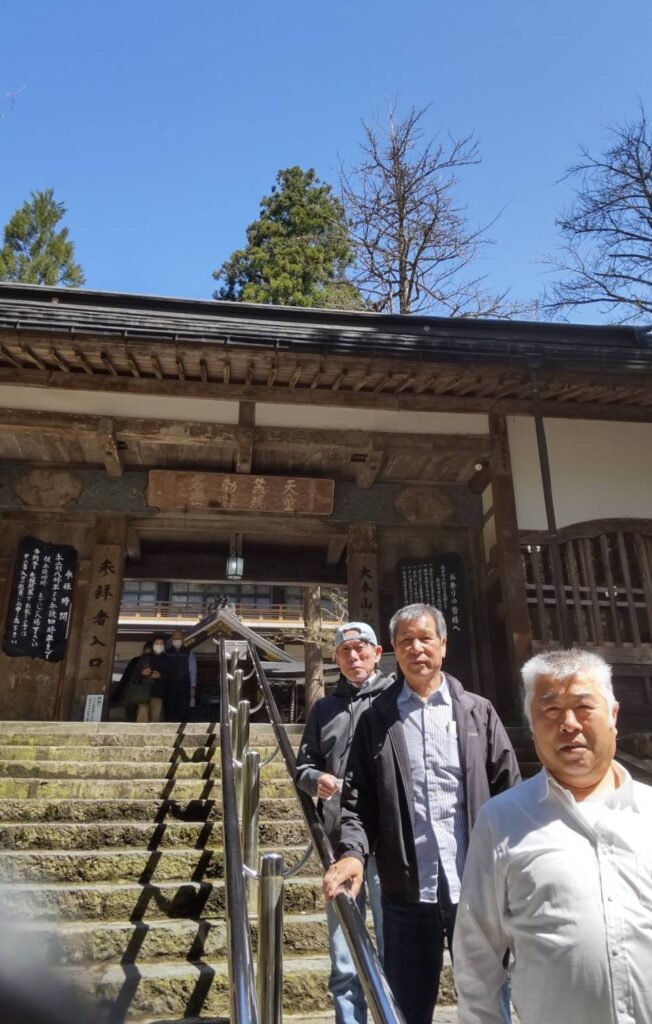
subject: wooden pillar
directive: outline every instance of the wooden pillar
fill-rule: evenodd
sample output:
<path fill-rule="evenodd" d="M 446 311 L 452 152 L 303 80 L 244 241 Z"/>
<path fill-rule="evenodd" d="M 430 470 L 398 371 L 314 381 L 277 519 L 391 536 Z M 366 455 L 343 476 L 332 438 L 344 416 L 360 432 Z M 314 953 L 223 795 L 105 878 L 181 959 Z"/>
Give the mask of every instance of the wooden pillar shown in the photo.
<path fill-rule="evenodd" d="M 349 620 L 366 622 L 374 628 L 376 633 L 380 638 L 380 620 L 378 574 L 377 531 L 373 523 L 349 525 L 347 555 L 347 573 Z"/>
<path fill-rule="evenodd" d="M 117 517 L 100 523 L 92 554 L 82 630 L 75 694 L 74 717 L 79 718 L 83 716 L 86 695 L 102 693 L 106 699 L 110 691 L 126 551 L 126 521 Z"/>
<path fill-rule="evenodd" d="M 534 419 L 547 522 L 550 557 L 561 641 L 563 648 L 571 647 L 571 636 L 564 581 L 563 569 L 556 522 L 547 442 L 541 407 L 539 384 L 536 372 L 533 367 L 530 372 Z"/>
<path fill-rule="evenodd" d="M 497 565 L 501 588 L 504 617 L 510 661 L 509 670 L 509 681 L 512 691 L 512 702 L 515 707 L 519 706 L 518 694 L 520 690 L 520 667 L 532 654 L 531 628 L 527 604 L 526 583 L 521 552 L 513 483 L 511 460 L 506 420 L 504 416 L 489 415 L 491 449 L 490 460 L 490 470 L 496 535 Z"/>
<path fill-rule="evenodd" d="M 322 624 L 320 594 L 320 585 L 302 587 L 305 632 L 304 645 L 305 675 L 305 709 L 307 714 L 312 707 L 325 694 L 322 652 Z"/>

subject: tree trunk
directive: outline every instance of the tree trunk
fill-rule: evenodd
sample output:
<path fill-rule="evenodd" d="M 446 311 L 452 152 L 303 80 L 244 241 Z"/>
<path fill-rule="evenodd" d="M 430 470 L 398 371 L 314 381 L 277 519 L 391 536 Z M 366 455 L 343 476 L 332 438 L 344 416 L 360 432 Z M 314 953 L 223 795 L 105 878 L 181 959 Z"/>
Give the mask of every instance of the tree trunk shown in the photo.
<path fill-rule="evenodd" d="M 305 702 L 306 716 L 317 700 L 325 695 L 322 652 L 322 624 L 319 585 L 303 587 L 303 605 L 305 632 L 304 647 L 305 671 Z"/>

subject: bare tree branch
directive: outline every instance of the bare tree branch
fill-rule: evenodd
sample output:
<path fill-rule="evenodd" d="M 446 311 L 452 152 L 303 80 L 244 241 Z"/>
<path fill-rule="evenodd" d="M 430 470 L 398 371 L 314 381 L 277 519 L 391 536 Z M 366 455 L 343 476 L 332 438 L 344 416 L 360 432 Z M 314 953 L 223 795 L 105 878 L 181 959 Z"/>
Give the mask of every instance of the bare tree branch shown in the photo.
<path fill-rule="evenodd" d="M 412 108 L 402 120 L 390 112 L 388 124 L 379 128 L 363 122 L 362 161 L 348 173 L 340 164 L 340 187 L 357 256 L 353 280 L 371 307 L 383 312 L 417 313 L 426 312 L 452 316 L 510 316 L 518 309 L 507 304 L 505 294 L 493 295 L 485 287 L 485 276 L 465 277 L 484 246 L 491 244 L 486 234 L 490 224 L 474 230 L 469 227 L 465 208 L 457 201 L 458 169 L 480 164 L 479 146 L 473 135 L 448 139 L 446 143 L 432 139 L 424 144 L 421 123 L 427 109 Z"/>
<path fill-rule="evenodd" d="M 584 306 L 595 306 L 618 323 L 631 323 L 649 319 L 652 314 L 652 138 L 642 104 L 636 120 L 609 128 L 612 144 L 605 154 L 596 157 L 582 147 L 580 161 L 569 169 L 565 177 L 577 180 L 574 203 L 556 220 L 562 240 L 560 254 L 546 258 L 546 263 L 563 276 L 552 285 L 544 300 L 544 307 L 549 313 L 556 314 Z"/>
<path fill-rule="evenodd" d="M 13 109 L 16 97 L 26 89 L 24 85 L 15 90 L 9 91 L 2 95 L 0 95 L 0 104 L 6 104 L 8 109 L 6 110 L 0 110 L 0 119 L 5 118 L 9 112 Z"/>

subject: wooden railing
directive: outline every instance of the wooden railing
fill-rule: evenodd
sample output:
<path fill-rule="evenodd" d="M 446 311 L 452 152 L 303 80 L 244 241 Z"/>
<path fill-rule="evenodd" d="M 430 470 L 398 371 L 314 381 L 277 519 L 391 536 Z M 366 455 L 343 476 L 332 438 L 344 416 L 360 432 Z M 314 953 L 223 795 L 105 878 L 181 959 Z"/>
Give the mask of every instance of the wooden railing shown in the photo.
<path fill-rule="evenodd" d="M 120 611 L 120 620 L 181 620 L 194 623 L 207 614 L 208 606 L 199 602 L 195 604 L 174 601 L 156 602 L 148 601 L 133 605 L 122 603 Z M 279 623 L 303 627 L 303 610 L 301 606 L 282 604 L 273 604 L 263 607 L 251 603 L 241 602 L 228 606 L 245 623 L 259 622 L 272 624 Z M 324 624 L 334 626 L 343 620 L 332 609 L 322 606 L 321 613 Z"/>
<path fill-rule="evenodd" d="M 559 545 L 564 579 L 563 586 L 573 642 L 586 646 L 626 648 L 645 648 L 652 644 L 652 521 L 617 521 L 611 520 L 598 523 L 584 523 L 559 532 Z M 549 544 L 544 533 L 530 533 L 522 536 L 522 552 L 533 642 L 543 644 L 560 642 L 561 631 L 553 581 Z"/>

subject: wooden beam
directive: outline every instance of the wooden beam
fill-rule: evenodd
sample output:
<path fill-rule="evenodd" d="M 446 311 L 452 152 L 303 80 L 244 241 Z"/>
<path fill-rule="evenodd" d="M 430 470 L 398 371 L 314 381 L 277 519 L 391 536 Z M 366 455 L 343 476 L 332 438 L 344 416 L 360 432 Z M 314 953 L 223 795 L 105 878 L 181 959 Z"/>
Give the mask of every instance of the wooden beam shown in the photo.
<path fill-rule="evenodd" d="M 526 583 L 521 554 L 507 425 L 505 417 L 493 415 L 489 418 L 491 442 L 490 468 L 499 574 L 510 663 L 507 667 L 506 681 L 511 687 L 509 703 L 518 708 L 518 695 L 520 684 L 520 667 L 531 654 L 532 646 L 531 628 L 526 595 Z"/>
<path fill-rule="evenodd" d="M 466 434 L 436 435 L 365 431 L 361 430 L 283 427 L 254 427 L 255 448 L 264 451 L 288 450 L 301 453 L 305 448 L 321 447 L 343 455 L 367 450 L 372 441 L 378 449 L 390 454 L 411 453 L 466 457 L 481 461 L 489 456 L 489 437 L 481 434 Z M 236 446 L 238 441 L 238 428 L 230 424 L 213 424 L 189 421 L 113 417 L 114 429 L 117 437 L 126 442 L 172 445 L 203 446 L 207 445 Z M 0 428 L 20 435 L 43 434 L 71 438 L 96 435 L 101 417 L 68 413 L 53 413 L 36 410 L 6 410 L 0 410 Z M 244 400 L 239 403 L 239 426 L 255 426 L 255 402 Z"/>
<path fill-rule="evenodd" d="M 16 359 L 5 347 L 4 345 L 0 345 L 0 353 L 2 357 L 6 359 L 15 367 L 19 369 L 23 369 L 23 364 Z"/>
<path fill-rule="evenodd" d="M 42 371 L 35 368 L 0 367 L 0 383 L 25 385 L 70 391 L 91 389 L 109 393 L 127 393 L 182 397 L 234 400 L 247 399 L 274 404 L 298 404 L 305 407 L 307 389 L 278 386 L 270 389 L 264 384 L 253 385 L 247 389 L 243 385 L 193 381 L 181 382 L 177 379 L 150 378 L 139 380 L 125 376 L 115 378 L 99 373 L 92 368 L 83 354 L 77 350 L 77 354 L 89 377 L 57 370 Z M 340 390 L 334 395 L 332 387 L 310 391 L 310 404 L 326 407 L 401 410 L 416 412 L 495 413 L 501 415 L 532 416 L 532 403 L 528 398 L 495 400 L 493 396 L 416 394 L 408 391 L 402 393 Z M 626 422 L 652 422 L 652 403 L 648 404 L 641 399 L 638 404 L 620 405 L 601 404 L 597 402 L 549 401 L 542 399 L 542 409 L 545 418 L 558 418 Z"/>
<path fill-rule="evenodd" d="M 326 566 L 334 566 L 339 563 L 346 548 L 348 539 L 347 535 L 333 537 L 329 540 L 325 560 Z"/>
<path fill-rule="evenodd" d="M 106 472 L 109 477 L 122 477 L 124 469 L 122 458 L 114 432 L 114 424 L 112 419 L 108 418 L 99 418 L 97 436 L 103 455 Z"/>
<path fill-rule="evenodd" d="M 372 441 L 367 448 L 365 461 L 356 463 L 356 481 L 359 488 L 363 489 L 367 489 L 371 488 L 377 478 L 383 464 L 385 453 L 376 449 Z"/>
<path fill-rule="evenodd" d="M 255 402 L 243 401 L 239 403 L 239 423 L 237 435 L 237 447 L 234 462 L 235 473 L 250 474 L 252 468 L 254 444 Z"/>
<path fill-rule="evenodd" d="M 22 348 L 29 358 L 33 360 L 37 367 L 42 370 L 47 370 L 48 368 L 44 362 L 32 349 L 28 344 L 23 344 Z"/>
<path fill-rule="evenodd" d="M 133 376 L 140 379 L 142 376 L 139 366 L 136 360 L 134 355 L 128 351 L 125 351 L 125 356 L 130 370 Z"/>
<path fill-rule="evenodd" d="M 62 371 L 67 373 L 70 372 L 70 367 L 61 354 L 52 346 L 49 351 L 49 356 Z"/>
<path fill-rule="evenodd" d="M 100 356 L 102 362 L 108 369 L 112 376 L 116 377 L 120 376 L 112 360 L 109 355 L 106 351 L 101 351 Z"/>
<path fill-rule="evenodd" d="M 142 552 L 141 551 L 140 537 L 138 530 L 131 526 L 127 528 L 126 543 L 127 555 L 131 561 L 140 561 Z"/>

